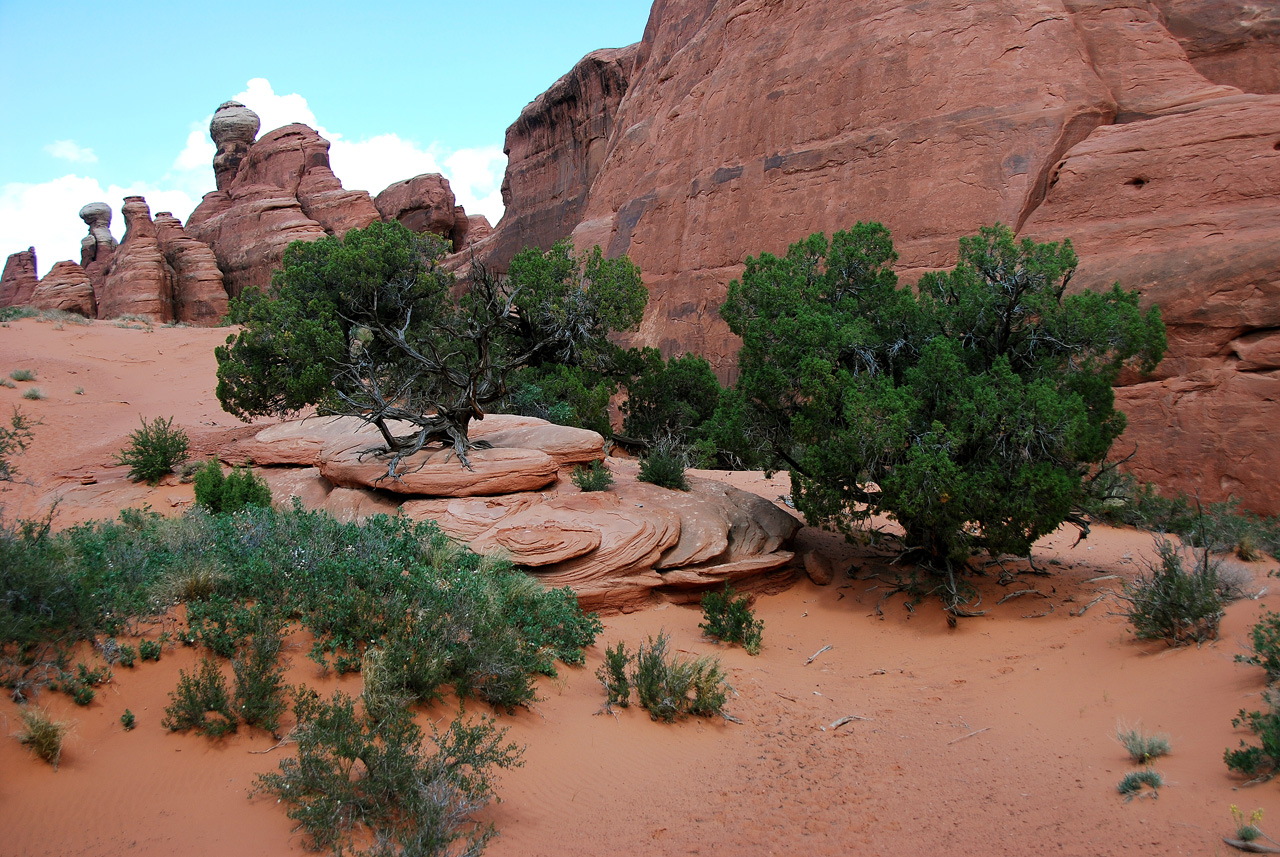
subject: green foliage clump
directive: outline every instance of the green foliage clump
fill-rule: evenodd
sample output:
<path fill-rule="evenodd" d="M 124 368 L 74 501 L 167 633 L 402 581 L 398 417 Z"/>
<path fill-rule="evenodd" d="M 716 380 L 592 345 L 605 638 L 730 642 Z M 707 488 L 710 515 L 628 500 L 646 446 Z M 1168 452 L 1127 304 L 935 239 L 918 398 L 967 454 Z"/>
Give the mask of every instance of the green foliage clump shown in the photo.
<path fill-rule="evenodd" d="M 502 744 L 506 733 L 487 718 L 469 724 L 460 716 L 442 733 L 432 733 L 433 752 L 426 752 L 422 732 L 407 709 L 398 705 L 379 709 L 376 716 L 340 691 L 327 703 L 311 692 L 302 692 L 295 705 L 298 725 L 293 734 L 298 750 L 296 758 L 283 759 L 278 772 L 260 775 L 257 788 L 273 794 L 289 806 L 288 813 L 307 835 L 309 847 L 347 854 L 357 833 L 370 832 L 386 853 L 437 855 L 459 853 L 478 854 L 495 830 L 471 820 L 493 797 L 492 771 L 520 766 L 521 750 L 513 743 Z"/>
<path fill-rule="evenodd" d="M 46 397 L 39 388 L 32 387 L 25 390 L 22 395 L 24 399 L 33 400 L 42 400 Z"/>
<path fill-rule="evenodd" d="M 1225 749 L 1224 760 L 1229 769 L 1258 781 L 1270 779 L 1280 766 L 1280 709 L 1277 705 L 1278 700 L 1274 688 L 1262 691 L 1262 697 L 1267 707 L 1265 711 L 1248 711 L 1240 709 L 1236 718 L 1231 721 L 1234 728 L 1247 728 L 1259 741 L 1259 745 L 1251 745 L 1242 740 L 1238 749 Z"/>
<path fill-rule="evenodd" d="M 515 372 L 553 366 L 583 367 L 595 373 L 607 371 L 619 348 L 607 340 L 608 333 L 638 326 L 647 296 L 636 268 L 625 258 L 606 260 L 598 248 L 580 258 L 565 241 L 544 252 L 528 249 L 513 258 L 506 278 L 495 277 L 480 264 L 473 265 L 467 290 L 457 296 L 453 275 L 440 265 L 449 242 L 429 233 L 418 235 L 397 223 L 375 224 L 337 236 L 289 245 L 269 296 L 251 289 L 231 303 L 231 319 L 243 328 L 217 350 L 219 400 L 227 411 L 245 419 L 259 415 L 285 415 L 316 404 L 322 413 L 356 415 L 379 428 L 388 454 L 388 477 L 395 478 L 400 460 L 437 441 L 453 447 L 463 467 L 468 463 L 468 423 L 508 395 Z M 397 438 L 388 421 L 411 422 L 414 431 Z"/>
<path fill-rule="evenodd" d="M 1182 552 L 1167 539 L 1157 541 L 1159 564 L 1149 564 L 1147 570 L 1123 584 L 1121 598 L 1128 603 L 1126 614 L 1139 639 L 1165 639 L 1171 645 L 1182 645 L 1216 639 L 1223 612 L 1223 601 L 1217 577 L 1217 566 L 1203 549 L 1191 570 L 1185 569 Z"/>
<path fill-rule="evenodd" d="M 192 673 L 180 670 L 178 687 L 170 694 L 171 703 L 166 707 L 162 725 L 171 731 L 182 731 L 192 729 L 216 738 L 237 730 L 238 721 L 232 706 L 225 680 L 214 661 L 207 657 L 202 659 L 198 670 Z"/>
<path fill-rule="evenodd" d="M 28 369 L 13 370 L 10 374 L 10 378 L 15 381 L 24 382 L 33 382 L 36 378 L 36 374 L 34 370 Z"/>
<path fill-rule="evenodd" d="M 57 688 L 67 693 L 77 705 L 86 706 L 91 704 L 96 695 L 95 687 L 111 680 L 111 669 L 105 665 L 99 667 L 91 668 L 83 663 L 77 663 L 75 672 L 69 672 L 63 671 L 57 683 Z"/>
<path fill-rule="evenodd" d="M 638 702 L 656 721 L 673 722 L 677 717 L 689 714 L 706 717 L 723 713 L 729 687 L 718 660 L 711 657 L 684 659 L 667 653 L 669 638 L 664 632 L 656 638 L 650 637 L 637 647 L 628 677 L 636 692 Z"/>
<path fill-rule="evenodd" d="M 601 460 L 592 461 L 586 468 L 579 466 L 575 466 L 571 478 L 574 485 L 584 492 L 597 492 L 607 490 L 614 482 L 613 475 L 605 463 Z"/>
<path fill-rule="evenodd" d="M 1127 365 L 1149 372 L 1162 357 L 1166 339 L 1158 311 L 1140 312 L 1137 294 L 1119 289 L 1067 295 L 1065 287 L 1078 261 L 1070 245 L 1019 241 L 1006 226 L 987 227 L 961 240 L 956 268 L 924 275 L 915 289 L 899 285 L 891 267 L 898 257 L 883 225 L 860 223 L 828 240 L 820 233 L 792 246 L 785 256 L 748 257 L 743 277 L 731 283 L 721 314 L 742 340 L 736 396 L 723 402 L 717 422 L 738 428 L 738 449 L 759 451 L 764 466 L 790 469 L 794 502 L 810 523 L 850 532 L 878 514 L 894 515 L 905 531 L 905 543 L 935 567 L 949 568 L 979 550 L 1026 556 L 1033 541 L 1076 516 L 1086 498 L 1085 478 L 1101 463 L 1126 421 L 1114 407 L 1113 382 Z"/>
<path fill-rule="evenodd" d="M 34 317 L 39 315 L 39 311 L 34 307 L 25 305 L 0 308 L 0 322 L 5 323 L 15 320 Z"/>
<path fill-rule="evenodd" d="M 627 437 L 652 442 L 664 438 L 673 438 L 683 446 L 692 447 L 706 441 L 709 423 L 719 405 L 722 389 L 708 361 L 700 355 L 687 354 L 664 361 L 656 349 L 648 348 L 636 355 L 631 377 L 626 384 L 627 397 L 621 408 L 624 417 L 623 432 Z"/>
<path fill-rule="evenodd" d="M 121 725 L 125 731 L 132 731 L 136 726 L 136 717 L 131 710 L 126 708 L 121 717 Z"/>
<path fill-rule="evenodd" d="M 65 738 L 70 728 L 69 722 L 55 720 L 44 710 L 27 707 L 22 710 L 20 716 L 22 728 L 17 737 L 20 742 L 32 750 L 38 758 L 50 764 L 54 769 L 58 768 Z"/>
<path fill-rule="evenodd" d="M 752 608 L 753 598 L 747 594 L 736 598 L 736 592 L 727 583 L 723 592 L 709 591 L 704 594 L 701 600 L 704 621 L 698 626 L 709 636 L 727 642 L 741 644 L 750 655 L 759 654 L 762 645 L 764 622 L 755 618 Z"/>
<path fill-rule="evenodd" d="M 32 430 L 38 423 L 25 416 L 15 406 L 10 417 L 8 426 L 0 425 L 0 482 L 13 481 L 18 472 L 10 460 L 12 456 L 25 450 L 33 438 Z"/>
<path fill-rule="evenodd" d="M 251 469 L 235 466 L 229 475 L 224 475 L 218 460 L 210 460 L 196 472 L 194 479 L 194 492 L 196 502 L 215 514 L 224 513 L 233 513 L 247 506 L 266 506 L 271 504 L 271 491 L 265 480 L 253 473 Z"/>
<path fill-rule="evenodd" d="M 234 710 L 246 724 L 259 727 L 275 735 L 285 708 L 283 697 L 284 685 L 284 670 L 280 663 L 282 640 L 278 617 L 264 618 L 259 621 L 249 642 L 241 647 L 233 662 L 233 694 Z"/>
<path fill-rule="evenodd" d="M 607 696 L 606 706 L 610 708 L 615 705 L 624 708 L 630 707 L 630 682 L 627 671 L 632 658 L 623 641 L 619 641 L 615 646 L 607 647 L 604 661 L 597 670 L 596 676 L 605 689 Z"/>
<path fill-rule="evenodd" d="M 1263 818 L 1263 811 L 1260 807 L 1247 816 L 1235 805 L 1231 804 L 1230 810 L 1235 826 L 1236 838 L 1246 843 L 1252 842 L 1264 835 L 1257 823 Z"/>
<path fill-rule="evenodd" d="M 1249 637 L 1252 655 L 1235 655 L 1235 661 L 1262 667 L 1266 671 L 1268 683 L 1273 683 L 1280 680 L 1280 614 L 1273 611 L 1266 611 L 1259 618 L 1258 622 L 1251 628 Z"/>
<path fill-rule="evenodd" d="M 185 432 L 180 428 L 176 429 L 172 427 L 173 418 L 158 417 L 151 423 L 140 417 L 141 428 L 131 432 L 128 446 L 116 455 L 116 464 L 130 467 L 129 476 L 133 481 L 145 481 L 153 486 L 172 471 L 174 466 L 186 460 L 188 454 L 189 440 Z"/>
<path fill-rule="evenodd" d="M 670 490 L 689 491 L 690 486 L 685 472 L 688 466 L 688 460 L 685 452 L 674 439 L 665 438 L 654 443 L 642 458 L 637 478 L 639 481 L 651 483 Z"/>
<path fill-rule="evenodd" d="M 1170 743 L 1168 734 L 1146 734 L 1138 727 L 1130 728 L 1122 727 L 1117 730 L 1117 739 L 1129 754 L 1133 762 L 1140 764 L 1146 764 L 1170 752 Z"/>
<path fill-rule="evenodd" d="M 1117 790 L 1129 800 L 1143 792 L 1144 787 L 1150 787 L 1154 795 L 1158 796 L 1158 791 L 1164 784 L 1163 776 L 1149 767 L 1140 771 L 1133 771 L 1125 775 L 1117 786 Z"/>
<path fill-rule="evenodd" d="M 162 643 L 157 640 L 141 640 L 138 648 L 140 659 L 144 661 L 150 660 L 159 662 L 162 652 Z"/>

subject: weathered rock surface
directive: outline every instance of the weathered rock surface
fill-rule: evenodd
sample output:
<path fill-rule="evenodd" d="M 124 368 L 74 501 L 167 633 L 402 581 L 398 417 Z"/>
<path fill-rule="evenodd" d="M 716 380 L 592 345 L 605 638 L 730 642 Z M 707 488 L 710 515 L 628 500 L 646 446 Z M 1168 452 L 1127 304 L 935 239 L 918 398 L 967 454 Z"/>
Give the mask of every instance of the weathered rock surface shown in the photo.
<path fill-rule="evenodd" d="M 95 293 L 103 287 L 107 273 L 113 260 L 117 242 L 111 234 L 112 209 L 106 202 L 94 202 L 81 207 L 79 215 L 90 231 L 81 242 L 81 267 L 89 278 Z"/>
<path fill-rule="evenodd" d="M 621 49 L 596 51 L 583 58 L 572 70 L 526 107 L 507 132 L 504 150 L 510 159 L 501 190 L 505 207 L 500 230 L 494 233 L 485 251 L 504 263 L 526 246 L 545 248 L 570 234 L 582 219 L 589 190 L 600 171 L 617 128 L 616 117 L 637 52 L 637 45 Z"/>
<path fill-rule="evenodd" d="M 412 231 L 418 233 L 430 232 L 450 238 L 454 230 L 456 201 L 448 180 L 437 173 L 420 175 L 391 184 L 374 198 L 374 203 L 382 219 L 386 222 L 397 221 Z"/>
<path fill-rule="evenodd" d="M 454 497 L 511 493 L 538 489 L 556 480 L 557 469 L 554 459 L 539 450 L 510 448 L 474 449 L 469 452 L 471 470 L 462 466 L 451 449 L 428 448 L 403 460 L 394 479 L 388 475 L 389 457 L 368 451 L 368 444 L 362 440 L 359 444 L 343 448 L 329 446 L 323 452 L 319 467 L 321 474 L 336 485 L 347 487 L 374 487 L 400 494 Z"/>
<path fill-rule="evenodd" d="M 294 240 L 313 240 L 328 235 L 340 235 L 352 228 L 363 228 L 380 218 L 367 192 L 345 190 L 330 168 L 328 157 L 329 143 L 307 126 L 296 124 L 273 130 L 245 147 L 245 139 L 258 118 L 241 105 L 222 106 L 211 124 L 211 133 L 220 144 L 214 160 L 219 189 L 206 195 L 187 220 L 186 234 L 212 247 L 228 293 L 234 297 L 247 287 L 268 288 L 272 271 L 279 266 L 285 248 Z"/>
<path fill-rule="evenodd" d="M 1280 5 L 1273 0 L 1154 0 L 1169 30 L 1181 43 L 1195 68 L 1211 81 L 1234 86 L 1251 93 L 1280 93 Z"/>
<path fill-rule="evenodd" d="M 35 250 L 32 246 L 26 250 L 11 254 L 7 259 L 3 271 L 0 275 L 0 307 L 28 305 L 38 283 Z"/>
<path fill-rule="evenodd" d="M 1273 514 L 1280 511 L 1280 489 L 1267 474 L 1280 472 L 1280 449 L 1268 440 L 1269 426 L 1280 425 L 1280 241 L 1280 150 L 1280 96 L 1239 96 L 1148 121 L 1101 128 L 1066 156 L 1044 203 L 1027 223 L 1026 233 L 1043 240 L 1070 236 L 1082 261 L 1071 287 L 1102 289 L 1116 281 L 1141 291 L 1145 302 L 1159 304 L 1168 329 L 1169 351 L 1152 381 L 1130 378 L 1117 392 L 1119 406 L 1129 415 L 1130 426 L 1117 445 L 1122 454 L 1138 446 L 1132 468 L 1141 478 L 1198 495 L 1207 502 L 1235 494 L 1248 507 Z"/>
<path fill-rule="evenodd" d="M 125 197 L 122 213 L 126 226 L 125 234 L 116 252 L 97 297 L 98 318 L 115 318 L 128 314 L 147 318 L 155 322 L 167 322 L 173 320 L 173 297 L 176 275 L 165 259 L 145 199 L 139 196 Z"/>
<path fill-rule="evenodd" d="M 96 317 L 96 302 L 92 284 L 88 275 L 80 265 L 68 260 L 56 263 L 45 276 L 41 278 L 33 293 L 30 301 L 31 305 L 41 309 L 50 309 L 76 313 L 91 319 Z"/>
<path fill-rule="evenodd" d="M 155 233 L 163 256 L 174 273 L 174 290 L 172 298 L 173 320 L 203 326 L 215 326 L 226 316 L 228 309 L 228 297 L 223 282 L 223 278 L 212 250 L 205 244 L 189 237 L 185 232 L 180 221 L 168 212 L 158 212 L 154 220 Z"/>

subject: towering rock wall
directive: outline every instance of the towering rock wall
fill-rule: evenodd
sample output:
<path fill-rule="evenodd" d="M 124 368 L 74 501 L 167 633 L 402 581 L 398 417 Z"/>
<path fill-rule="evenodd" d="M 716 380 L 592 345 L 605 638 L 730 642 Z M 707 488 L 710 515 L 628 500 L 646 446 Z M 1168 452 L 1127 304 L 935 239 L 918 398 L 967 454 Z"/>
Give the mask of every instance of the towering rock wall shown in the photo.
<path fill-rule="evenodd" d="M 575 243 L 629 254 L 641 267 L 652 298 L 637 340 L 675 354 L 689 349 L 707 355 L 723 377 L 732 378 L 737 345 L 717 312 L 746 255 L 779 251 L 813 231 L 831 232 L 863 219 L 884 222 L 893 232 L 905 278 L 954 263 L 958 237 L 998 220 L 1043 240 L 1073 237 L 1083 260 L 1076 287 L 1119 281 L 1161 305 L 1170 330 L 1170 357 L 1155 381 L 1131 380 L 1119 393 L 1133 426 L 1122 443 L 1139 446 L 1134 465 L 1144 477 L 1215 500 L 1233 493 L 1258 511 L 1280 512 L 1280 488 L 1264 475 L 1274 462 L 1261 427 L 1280 423 L 1280 360 L 1270 332 L 1280 321 L 1280 206 L 1274 205 L 1278 98 L 1244 94 L 1271 87 L 1252 59 L 1271 51 L 1276 5 L 1179 0 L 946 0 L 842 2 L 838 0 L 656 0 L 641 44 L 622 52 L 616 101 L 585 91 L 577 111 L 548 109 L 567 80 L 582 77 L 583 64 L 525 110 L 508 132 L 508 212 L 484 246 L 498 267 L 525 243 L 547 243 L 570 223 Z M 581 149 L 570 144 L 584 127 L 607 128 L 600 165 L 568 185 L 561 174 L 578 175 Z M 579 195 L 565 206 L 567 185 Z"/>

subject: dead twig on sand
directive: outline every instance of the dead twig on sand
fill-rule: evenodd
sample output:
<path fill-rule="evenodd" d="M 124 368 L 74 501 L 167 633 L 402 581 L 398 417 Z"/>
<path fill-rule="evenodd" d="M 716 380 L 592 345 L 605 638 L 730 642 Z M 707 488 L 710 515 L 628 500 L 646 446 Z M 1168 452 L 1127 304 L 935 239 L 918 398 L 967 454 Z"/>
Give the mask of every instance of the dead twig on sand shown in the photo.
<path fill-rule="evenodd" d="M 775 691 L 774 690 L 775 695 L 792 702 L 797 702 L 797 698 Z"/>
<path fill-rule="evenodd" d="M 956 738 L 948 742 L 948 746 L 954 744 L 966 739 L 988 731 L 992 727 L 985 727 Z"/>
<path fill-rule="evenodd" d="M 1082 616 L 1090 608 L 1108 597 L 1109 593 L 1104 592 L 1082 607 L 1078 610 L 1073 610 L 1069 611 L 1070 615 L 1074 617 Z"/>
<path fill-rule="evenodd" d="M 826 645 L 811 656 L 807 660 L 805 663 L 806 666 L 810 664 L 818 657 L 825 652 L 833 648 L 833 645 Z"/>
<path fill-rule="evenodd" d="M 1280 854 L 1280 848 L 1267 845 L 1254 841 L 1249 841 L 1225 837 L 1222 840 L 1227 844 L 1242 851 L 1254 853 L 1261 853 Z"/>
<path fill-rule="evenodd" d="M 998 601 L 997 605 L 1002 604 L 1012 599 L 1026 595 L 1036 595 L 1045 598 L 1049 597 L 1046 594 L 1035 588 L 1029 588 L 1011 592 L 1007 594 Z"/>
<path fill-rule="evenodd" d="M 279 739 L 276 744 L 263 750 L 249 750 L 248 753 L 253 754 L 267 754 L 288 744 L 293 742 L 291 729 L 289 734 Z"/>
<path fill-rule="evenodd" d="M 848 715 L 838 719 L 830 724 L 827 728 L 834 730 L 852 721 L 873 721 L 873 718 L 857 715 Z"/>

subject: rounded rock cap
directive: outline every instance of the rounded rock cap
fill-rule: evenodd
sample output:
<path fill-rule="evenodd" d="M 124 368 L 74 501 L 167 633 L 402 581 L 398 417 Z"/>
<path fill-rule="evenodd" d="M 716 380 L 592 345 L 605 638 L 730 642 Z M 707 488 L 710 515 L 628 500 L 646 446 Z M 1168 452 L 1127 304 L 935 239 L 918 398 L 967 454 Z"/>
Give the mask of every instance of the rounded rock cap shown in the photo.
<path fill-rule="evenodd" d="M 109 226 L 112 219 L 112 209 L 106 202 L 92 202 L 82 207 L 79 212 L 80 218 L 88 224 L 92 226 L 96 223 L 102 223 Z"/>
<path fill-rule="evenodd" d="M 224 142 L 233 141 L 253 142 L 260 128 L 260 119 L 256 113 L 241 103 L 234 101 L 228 101 L 221 104 L 215 113 L 210 124 L 210 135 L 216 144 L 221 146 Z"/>

